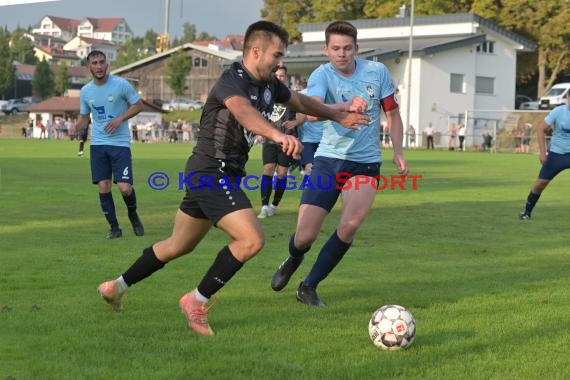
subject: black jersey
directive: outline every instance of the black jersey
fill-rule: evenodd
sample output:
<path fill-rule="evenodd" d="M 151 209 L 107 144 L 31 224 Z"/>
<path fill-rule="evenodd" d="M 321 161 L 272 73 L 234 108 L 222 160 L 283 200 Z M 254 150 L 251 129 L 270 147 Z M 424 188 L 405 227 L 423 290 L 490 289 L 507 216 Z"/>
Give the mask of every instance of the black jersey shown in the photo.
<path fill-rule="evenodd" d="M 193 151 L 194 155 L 204 158 L 208 158 L 223 162 L 225 167 L 239 173 L 245 173 L 245 165 L 248 159 L 249 150 L 253 146 L 256 136 L 240 125 L 224 104 L 225 100 L 233 96 L 239 96 L 249 99 L 251 105 L 259 111 L 263 117 L 269 121 L 276 102 L 282 103 L 288 101 L 291 96 L 290 90 L 279 80 L 274 79 L 270 82 L 260 81 L 251 76 L 241 63 L 236 62 L 224 72 L 215 84 L 209 94 L 203 110 L 197 135 L 197 143 Z"/>

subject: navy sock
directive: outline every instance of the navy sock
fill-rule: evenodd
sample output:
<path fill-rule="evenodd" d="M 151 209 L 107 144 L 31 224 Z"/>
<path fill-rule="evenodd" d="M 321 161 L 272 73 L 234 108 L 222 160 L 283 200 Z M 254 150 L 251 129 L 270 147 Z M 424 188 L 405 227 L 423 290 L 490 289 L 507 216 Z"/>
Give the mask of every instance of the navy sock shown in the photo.
<path fill-rule="evenodd" d="M 538 201 L 540 197 L 540 194 L 536 194 L 531 191 L 527 197 L 527 201 L 525 205 L 525 213 L 529 215 L 531 215 L 533 209 Z"/>
<path fill-rule="evenodd" d="M 264 175 L 263 174 L 260 188 L 262 205 L 268 205 L 269 203 L 269 199 L 270 199 L 273 188 L 273 176 L 271 175 Z"/>
<path fill-rule="evenodd" d="M 134 188 L 131 188 L 131 194 L 127 196 L 123 196 L 123 199 L 126 205 L 128 210 L 128 214 L 131 215 L 136 214 L 137 208 L 137 202 L 135 190 Z"/>
<path fill-rule="evenodd" d="M 236 259 L 233 255 L 228 246 L 221 249 L 212 265 L 200 283 L 197 288 L 200 294 L 207 298 L 209 298 L 223 287 L 242 267 L 243 263 Z"/>
<path fill-rule="evenodd" d="M 302 283 L 307 286 L 316 287 L 320 282 L 326 278 L 329 274 L 341 260 L 350 247 L 352 243 L 346 243 L 340 240 L 336 231 L 335 231 L 324 245 L 319 254 L 317 259 L 310 272 Z"/>
<path fill-rule="evenodd" d="M 142 254 L 131 266 L 127 271 L 122 274 L 123 278 L 126 284 L 130 286 L 148 277 L 158 270 L 164 267 L 166 263 L 161 261 L 157 258 L 152 246 L 144 249 Z"/>
<path fill-rule="evenodd" d="M 118 223 L 116 215 L 115 207 L 111 191 L 108 193 L 99 193 L 101 209 L 112 229 L 113 228 L 118 228 Z"/>

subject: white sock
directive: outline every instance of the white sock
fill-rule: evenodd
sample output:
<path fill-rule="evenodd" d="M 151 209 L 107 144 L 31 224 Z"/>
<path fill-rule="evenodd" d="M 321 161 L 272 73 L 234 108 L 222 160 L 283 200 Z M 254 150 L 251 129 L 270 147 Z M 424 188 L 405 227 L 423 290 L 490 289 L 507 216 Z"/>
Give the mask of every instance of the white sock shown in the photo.
<path fill-rule="evenodd" d="M 118 289 L 121 293 L 123 293 L 127 291 L 129 287 L 124 280 L 122 274 L 120 277 L 116 279 L 116 285 Z"/>
<path fill-rule="evenodd" d="M 209 299 L 210 298 L 207 298 L 200 293 L 196 287 L 195 292 L 195 296 L 196 300 L 201 301 L 199 302 L 207 303 Z"/>

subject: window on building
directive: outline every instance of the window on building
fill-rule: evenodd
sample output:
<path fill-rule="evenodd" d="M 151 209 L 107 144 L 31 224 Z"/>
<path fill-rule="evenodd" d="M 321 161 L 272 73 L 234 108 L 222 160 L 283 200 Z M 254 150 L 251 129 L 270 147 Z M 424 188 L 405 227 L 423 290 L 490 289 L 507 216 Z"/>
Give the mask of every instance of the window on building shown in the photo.
<path fill-rule="evenodd" d="M 494 54 L 494 48 L 495 42 L 493 41 L 486 41 L 482 43 L 478 45 L 477 45 L 476 49 L 477 53 L 488 54 Z"/>
<path fill-rule="evenodd" d="M 206 59 L 199 57 L 195 57 L 193 67 L 207 67 L 207 65 L 208 61 Z"/>
<path fill-rule="evenodd" d="M 455 93 L 464 93 L 464 75 L 462 74 L 451 73 L 450 76 L 450 92 Z"/>
<path fill-rule="evenodd" d="M 483 77 L 477 76 L 476 78 L 475 89 L 476 94 L 494 94 L 494 78 L 488 77 Z"/>

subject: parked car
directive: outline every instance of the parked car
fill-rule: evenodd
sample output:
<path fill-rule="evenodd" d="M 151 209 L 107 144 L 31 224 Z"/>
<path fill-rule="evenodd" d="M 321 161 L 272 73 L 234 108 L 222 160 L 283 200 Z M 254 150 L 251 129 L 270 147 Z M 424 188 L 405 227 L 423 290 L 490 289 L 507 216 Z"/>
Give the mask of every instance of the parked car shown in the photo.
<path fill-rule="evenodd" d="M 15 114 L 19 112 L 25 111 L 25 109 L 31 105 L 32 105 L 32 101 L 25 99 L 10 99 L 7 103 L 1 106 L 2 107 L 1 109 L 3 113 L 7 115 L 11 114 Z"/>
<path fill-rule="evenodd" d="M 185 98 L 178 98 L 172 100 L 169 102 L 162 105 L 162 109 L 167 111 L 182 110 L 191 110 L 189 111 L 200 110 L 204 105 L 199 101 L 194 100 Z"/>
<path fill-rule="evenodd" d="M 539 108 L 539 101 L 528 101 L 520 104 L 519 109 L 522 110 L 538 110 Z"/>
<path fill-rule="evenodd" d="M 521 109 L 521 104 L 522 104 L 526 102 L 532 102 L 533 100 L 529 97 L 525 95 L 517 94 L 515 97 L 515 109 Z"/>

